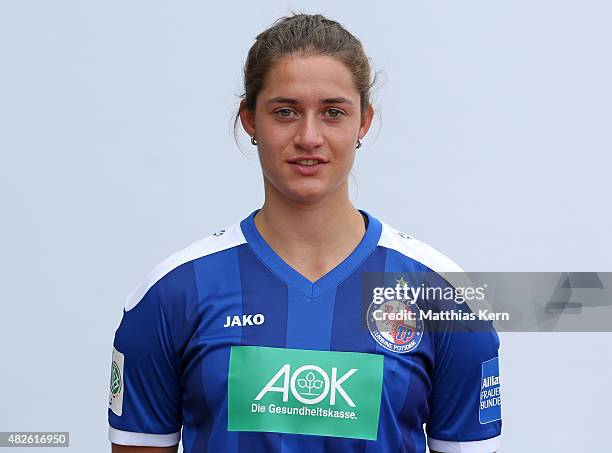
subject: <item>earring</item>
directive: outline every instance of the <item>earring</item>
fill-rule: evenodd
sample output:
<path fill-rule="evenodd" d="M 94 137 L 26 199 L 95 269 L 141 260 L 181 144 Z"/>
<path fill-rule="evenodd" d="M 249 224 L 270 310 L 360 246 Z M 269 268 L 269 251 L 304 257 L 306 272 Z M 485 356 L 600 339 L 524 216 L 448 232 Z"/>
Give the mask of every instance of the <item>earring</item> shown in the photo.
<path fill-rule="evenodd" d="M 256 146 L 257 144 L 257 139 L 256 141 L 255 136 L 252 136 L 251 139 L 251 144 Z"/>
<path fill-rule="evenodd" d="M 362 146 L 362 142 L 359 138 L 356 145 L 356 149 L 358 149 Z"/>

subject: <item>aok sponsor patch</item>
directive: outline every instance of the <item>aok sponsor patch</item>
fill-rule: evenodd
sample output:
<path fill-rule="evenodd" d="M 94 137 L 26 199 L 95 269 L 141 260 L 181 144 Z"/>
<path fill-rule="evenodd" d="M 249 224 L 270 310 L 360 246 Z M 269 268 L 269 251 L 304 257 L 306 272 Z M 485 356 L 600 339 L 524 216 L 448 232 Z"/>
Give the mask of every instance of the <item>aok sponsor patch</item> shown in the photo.
<path fill-rule="evenodd" d="M 501 397 L 500 390 L 499 361 L 497 357 L 482 363 L 482 373 L 479 409 L 479 420 L 481 424 L 493 422 L 501 419 Z"/>
<path fill-rule="evenodd" d="M 228 383 L 228 431 L 260 431 L 333 436 L 373 440 L 377 439 L 377 432 L 381 398 L 384 359 L 382 355 L 363 353 L 307 350 L 248 346 L 233 346 L 231 350 Z"/>

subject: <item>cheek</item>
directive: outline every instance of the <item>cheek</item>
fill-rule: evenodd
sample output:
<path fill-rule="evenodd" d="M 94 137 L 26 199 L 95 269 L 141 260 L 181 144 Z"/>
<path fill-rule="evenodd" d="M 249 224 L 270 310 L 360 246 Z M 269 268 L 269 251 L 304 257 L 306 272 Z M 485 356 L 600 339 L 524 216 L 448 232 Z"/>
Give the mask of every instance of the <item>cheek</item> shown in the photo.
<path fill-rule="evenodd" d="M 260 166 L 263 173 L 267 178 L 278 182 L 284 178 L 284 171 L 288 170 L 283 168 L 284 162 L 282 158 L 282 149 L 281 149 L 268 141 L 264 142 L 259 142 L 258 151 Z"/>
<path fill-rule="evenodd" d="M 258 151 L 261 161 L 271 162 L 275 159 L 280 159 L 283 154 L 285 149 L 291 144 L 291 136 L 288 135 L 286 131 L 275 128 L 267 128 L 263 126 L 259 128 L 258 139 Z"/>
<path fill-rule="evenodd" d="M 269 151 L 266 151 L 267 148 L 264 143 L 260 142 L 258 148 L 258 154 L 260 162 L 263 172 L 267 174 L 274 169 L 274 161 L 273 157 Z"/>
<path fill-rule="evenodd" d="M 257 151 L 261 164 L 267 166 L 274 161 L 274 158 L 280 154 L 280 143 L 279 145 L 280 138 L 275 130 L 269 127 L 265 122 L 262 122 L 256 126 L 258 142 Z"/>
<path fill-rule="evenodd" d="M 352 125 L 340 128 L 330 131 L 330 142 L 333 143 L 336 148 L 344 150 L 344 155 L 350 155 L 354 154 L 358 136 L 358 129 Z"/>
<path fill-rule="evenodd" d="M 345 172 L 348 173 L 352 169 L 356 155 L 354 151 L 352 151 L 347 153 L 344 159 L 345 165 Z"/>
<path fill-rule="evenodd" d="M 338 160 L 350 164 L 354 161 L 356 154 L 356 140 L 355 135 L 352 131 L 347 132 L 337 136 L 335 142 L 331 145 L 336 151 L 335 153 Z"/>

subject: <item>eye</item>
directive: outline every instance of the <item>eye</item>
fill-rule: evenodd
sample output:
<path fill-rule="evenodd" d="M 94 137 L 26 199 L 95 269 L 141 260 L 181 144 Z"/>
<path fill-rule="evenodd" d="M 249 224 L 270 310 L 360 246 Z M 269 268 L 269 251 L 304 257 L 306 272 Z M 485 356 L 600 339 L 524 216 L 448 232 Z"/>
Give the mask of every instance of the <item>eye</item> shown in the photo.
<path fill-rule="evenodd" d="M 286 108 L 282 108 L 274 112 L 276 115 L 282 118 L 289 118 L 291 115 L 291 113 L 295 113 L 290 109 Z"/>
<path fill-rule="evenodd" d="M 333 119 L 337 119 L 344 115 L 345 114 L 341 111 L 337 109 L 330 109 L 325 112 L 326 113 L 331 114 L 329 117 Z"/>

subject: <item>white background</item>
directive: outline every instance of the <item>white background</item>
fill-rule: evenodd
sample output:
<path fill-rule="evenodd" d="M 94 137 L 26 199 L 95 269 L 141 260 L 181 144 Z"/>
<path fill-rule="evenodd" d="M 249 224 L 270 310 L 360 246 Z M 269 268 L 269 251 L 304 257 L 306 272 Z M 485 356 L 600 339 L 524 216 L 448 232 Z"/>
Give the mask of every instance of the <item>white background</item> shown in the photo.
<path fill-rule="evenodd" d="M 0 118 L 1 294 L 0 431 L 70 431 L 72 452 L 107 452 L 107 402 L 112 342 L 126 296 L 155 264 L 182 247 L 246 216 L 262 204 L 262 182 L 255 151 L 240 130 L 242 152 L 234 144 L 230 125 L 238 100 L 244 59 L 257 34 L 291 9 L 322 13 L 341 22 L 362 41 L 381 77 L 373 98 L 378 115 L 353 168 L 352 198 L 357 206 L 444 252 L 469 271 L 612 271 L 612 217 L 610 213 L 612 146 L 612 4 L 602 1 L 305 2 L 33 1 L 0 1 Z M 502 334 L 504 452 L 576 452 L 601 450 L 607 443 L 612 374 L 611 334 L 512 334 Z"/>

